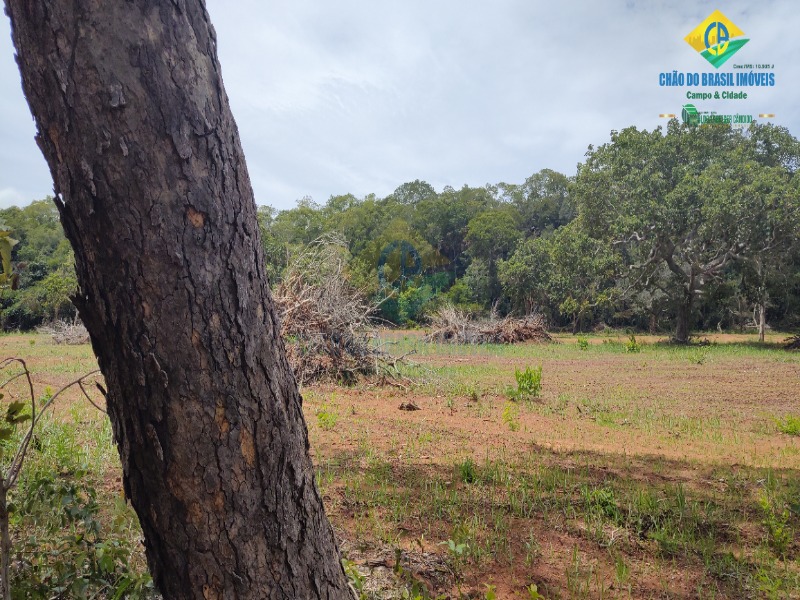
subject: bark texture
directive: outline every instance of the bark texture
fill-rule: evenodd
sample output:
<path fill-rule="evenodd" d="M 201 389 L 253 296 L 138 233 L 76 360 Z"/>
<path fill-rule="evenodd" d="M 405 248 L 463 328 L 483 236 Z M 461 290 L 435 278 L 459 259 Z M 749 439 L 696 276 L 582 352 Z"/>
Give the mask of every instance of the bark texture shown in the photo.
<path fill-rule="evenodd" d="M 79 290 L 75 301 L 108 384 L 108 408 L 123 466 L 125 490 L 141 520 L 151 573 L 165 598 L 350 598 L 333 533 L 315 486 L 300 395 L 287 362 L 268 287 L 252 191 L 237 131 L 222 84 L 214 32 L 202 0 L 5 0 L 25 92 L 38 128 L 37 141 L 51 169 L 63 227 L 75 251 Z"/>

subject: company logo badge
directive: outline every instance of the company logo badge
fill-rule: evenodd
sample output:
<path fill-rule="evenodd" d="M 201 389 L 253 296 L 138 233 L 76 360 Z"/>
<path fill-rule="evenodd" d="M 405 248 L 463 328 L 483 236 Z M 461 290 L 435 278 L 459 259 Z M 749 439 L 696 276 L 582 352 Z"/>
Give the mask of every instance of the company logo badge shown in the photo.
<path fill-rule="evenodd" d="M 750 40 L 744 37 L 744 33 L 720 11 L 716 10 L 702 22 L 683 39 L 716 68 L 720 67 L 746 44 Z"/>
<path fill-rule="evenodd" d="M 699 124 L 700 118 L 699 112 L 696 107 L 692 104 L 687 104 L 682 107 L 682 122 L 685 124 L 694 125 Z"/>
<path fill-rule="evenodd" d="M 738 129 L 744 129 L 750 125 L 754 120 L 752 115 L 746 114 L 719 114 L 714 111 L 699 111 L 695 105 L 691 104 L 686 104 L 682 106 L 682 123 L 694 126 L 706 124 L 725 124 Z"/>

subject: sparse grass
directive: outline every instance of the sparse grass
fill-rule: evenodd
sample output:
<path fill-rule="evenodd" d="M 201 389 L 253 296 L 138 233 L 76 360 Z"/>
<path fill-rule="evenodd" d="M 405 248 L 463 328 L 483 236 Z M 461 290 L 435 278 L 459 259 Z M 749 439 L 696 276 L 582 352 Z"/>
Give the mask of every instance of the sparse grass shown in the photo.
<path fill-rule="evenodd" d="M 561 343 L 472 346 L 417 344 L 415 332 L 389 336 L 394 354 L 418 350 L 401 372 L 415 380 L 406 389 L 362 383 L 346 390 L 332 385 L 313 386 L 302 390 L 319 487 L 338 535 L 348 543 L 348 573 L 364 599 L 381 597 L 368 586 L 374 575 L 367 565 L 376 556 L 398 556 L 391 571 L 408 598 L 463 597 L 598 598 L 696 597 L 701 598 L 797 598 L 800 581 L 796 532 L 800 531 L 800 441 L 800 419 L 791 414 L 800 355 L 780 351 L 775 333 L 764 346 L 742 337 L 705 346 L 674 347 L 649 336 L 636 336 L 640 352 L 626 352 L 627 335 L 561 336 Z M 76 395 L 44 423 L 48 441 L 38 449 L 45 465 L 63 464 L 65 472 L 91 465 L 104 523 L 115 523 L 129 540 L 139 539 L 135 520 L 120 498 L 118 461 L 105 417 L 80 403 Z M 95 367 L 89 347 L 54 347 L 38 336 L 6 336 L 0 341 L 9 352 L 29 357 L 41 384 L 57 385 Z M 540 364 L 548 378 L 533 402 L 509 402 L 505 394 L 511 370 Z M 407 413 L 396 408 L 404 400 L 413 399 L 423 410 Z M 143 566 L 141 550 L 137 545 L 131 561 Z"/>
<path fill-rule="evenodd" d="M 400 531 L 421 518 L 423 537 L 463 550 L 456 556 L 451 548 L 447 556 L 460 577 L 471 570 L 480 573 L 491 563 L 505 569 L 517 564 L 521 570 L 537 563 L 545 549 L 540 539 L 556 528 L 567 532 L 573 541 L 562 582 L 573 597 L 596 597 L 602 588 L 609 593 L 608 577 L 613 577 L 621 589 L 634 588 L 635 567 L 644 561 L 693 565 L 722 592 L 717 597 L 750 597 L 761 588 L 756 575 L 785 589 L 798 578 L 798 569 L 781 562 L 781 556 L 762 553 L 762 538 L 742 539 L 737 531 L 763 510 L 754 496 L 764 478 L 771 478 L 774 494 L 790 494 L 793 483 L 785 478 L 754 471 L 747 473 L 748 500 L 742 505 L 739 499 L 677 485 L 657 485 L 647 482 L 634 483 L 624 476 L 600 479 L 588 465 L 602 458 L 604 463 L 620 469 L 618 458 L 592 456 L 576 457 L 587 466 L 567 469 L 554 464 L 563 460 L 559 455 L 538 453 L 509 462 L 489 457 L 481 463 L 466 461 L 456 465 L 461 481 L 453 482 L 445 472 L 423 467 L 393 465 L 394 481 L 388 487 L 352 470 L 341 470 L 337 476 L 348 482 L 345 502 L 367 508 L 368 514 L 380 514 L 378 521 Z M 575 527 L 575 519 L 594 524 L 600 535 L 592 534 L 592 528 Z M 407 508 L 399 515 L 393 508 L 398 502 Z M 739 547 L 738 559 L 728 552 L 731 547 Z M 362 535 L 377 535 L 368 528 L 361 531 Z M 797 516 L 779 517 L 796 523 Z M 764 541 L 770 529 L 765 523 Z"/>

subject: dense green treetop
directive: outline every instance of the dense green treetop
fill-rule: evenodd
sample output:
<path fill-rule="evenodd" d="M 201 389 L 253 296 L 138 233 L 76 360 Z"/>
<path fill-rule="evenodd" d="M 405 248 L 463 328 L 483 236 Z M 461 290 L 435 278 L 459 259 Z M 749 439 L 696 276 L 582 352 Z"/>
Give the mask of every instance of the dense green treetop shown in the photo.
<path fill-rule="evenodd" d="M 443 302 L 454 302 L 471 310 L 542 311 L 554 325 L 582 329 L 602 323 L 655 329 L 673 325 L 677 337 L 687 337 L 693 328 L 747 323 L 759 306 L 771 321 L 788 328 L 800 324 L 800 254 L 797 232 L 800 228 L 800 179 L 795 175 L 800 164 L 800 144 L 785 128 L 756 124 L 744 133 L 723 125 L 690 127 L 674 122 L 650 132 L 633 128 L 612 132 L 609 142 L 588 151 L 574 178 L 546 168 L 531 175 L 524 182 L 437 190 L 421 179 L 404 183 L 386 197 L 338 194 L 321 203 L 303 197 L 293 209 L 281 211 L 262 205 L 257 214 L 271 284 L 278 283 L 288 265 L 318 238 L 341 240 L 349 256 L 347 276 L 365 293 L 381 303 L 382 318 L 399 323 L 421 322 Z M 21 289 L 0 291 L 0 323 L 4 328 L 29 327 L 45 319 L 72 314 L 68 298 L 74 287 L 71 252 L 61 231 L 56 210 L 50 199 L 0 211 L 6 227 L 19 242 L 11 253 Z"/>

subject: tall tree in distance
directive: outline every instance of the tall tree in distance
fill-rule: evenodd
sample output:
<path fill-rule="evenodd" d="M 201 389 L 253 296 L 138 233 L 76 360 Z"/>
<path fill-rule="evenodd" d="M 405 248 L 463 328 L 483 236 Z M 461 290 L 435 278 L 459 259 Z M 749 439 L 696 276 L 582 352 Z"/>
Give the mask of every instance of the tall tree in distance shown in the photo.
<path fill-rule="evenodd" d="M 350 593 L 332 532 L 315 485 L 300 395 L 287 362 L 267 282 L 253 195 L 237 130 L 222 83 L 214 33 L 203 0 L 165 0 L 117 2 L 54 0 L 5 0 L 24 89 L 38 128 L 37 140 L 52 173 L 61 221 L 74 250 L 79 291 L 74 299 L 108 384 L 107 405 L 123 467 L 124 488 L 141 521 L 149 566 L 159 591 L 168 599 L 348 598 Z"/>
<path fill-rule="evenodd" d="M 473 265 L 479 260 L 481 268 L 485 268 L 487 276 L 487 293 L 489 302 L 493 303 L 500 297 L 501 291 L 497 273 L 497 261 L 506 259 L 516 246 L 522 236 L 518 229 L 518 216 L 511 207 L 503 206 L 504 210 L 498 209 L 481 213 L 469 221 L 465 238 L 469 253 L 473 260 Z"/>
<path fill-rule="evenodd" d="M 724 124 L 712 124 L 695 127 L 682 125 L 673 119 L 663 133 L 660 128 L 648 133 L 632 127 L 612 134 L 610 142 L 588 152 L 572 189 L 589 232 L 616 245 L 625 256 L 631 269 L 632 288 L 658 287 L 671 298 L 676 316 L 675 341 L 688 343 L 698 297 L 735 262 L 774 259 L 773 250 L 795 235 L 799 202 L 794 170 L 798 155 L 796 141 L 786 132 L 777 132 L 768 126 L 753 125 L 749 132 L 741 133 Z M 782 144 L 764 143 L 780 139 Z"/>

